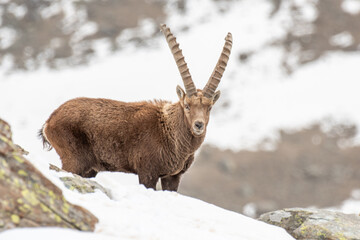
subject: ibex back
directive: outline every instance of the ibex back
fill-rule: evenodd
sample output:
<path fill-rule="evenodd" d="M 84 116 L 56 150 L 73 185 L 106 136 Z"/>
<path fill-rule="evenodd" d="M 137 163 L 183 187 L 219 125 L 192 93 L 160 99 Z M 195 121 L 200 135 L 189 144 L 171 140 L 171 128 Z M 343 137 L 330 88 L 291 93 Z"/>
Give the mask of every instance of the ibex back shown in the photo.
<path fill-rule="evenodd" d="M 155 189 L 157 181 L 161 178 L 162 189 L 176 191 L 182 174 L 189 168 L 194 159 L 194 153 L 201 145 L 205 136 L 211 108 L 219 98 L 220 91 L 215 92 L 223 74 L 228 61 L 232 45 L 232 36 L 228 32 L 223 50 L 216 66 L 208 82 L 203 90 L 196 89 L 183 56 L 176 39 L 166 25 L 161 25 L 161 29 L 165 36 L 184 82 L 185 91 L 179 86 L 175 89 L 180 100 L 175 103 L 164 101 L 149 101 L 129 103 L 106 99 L 77 98 L 66 102 L 53 112 L 39 133 L 43 140 L 44 146 L 53 147 L 61 158 L 63 169 L 80 175 L 84 177 L 94 177 L 100 171 L 118 171 L 138 174 L 140 184 L 144 184 L 148 188 Z"/>

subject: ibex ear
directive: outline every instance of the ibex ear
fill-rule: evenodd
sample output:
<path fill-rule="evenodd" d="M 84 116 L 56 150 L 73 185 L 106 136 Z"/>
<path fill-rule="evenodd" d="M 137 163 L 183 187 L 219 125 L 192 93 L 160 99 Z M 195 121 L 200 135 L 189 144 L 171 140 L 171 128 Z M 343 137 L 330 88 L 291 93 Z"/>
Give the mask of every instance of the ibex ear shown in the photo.
<path fill-rule="evenodd" d="M 220 93 L 220 90 L 219 90 L 215 92 L 213 96 L 213 104 L 215 104 L 215 102 L 219 99 L 221 91 Z"/>
<path fill-rule="evenodd" d="M 181 101 L 185 96 L 185 93 L 183 89 L 178 85 L 177 84 L 176 91 L 178 96 Z"/>

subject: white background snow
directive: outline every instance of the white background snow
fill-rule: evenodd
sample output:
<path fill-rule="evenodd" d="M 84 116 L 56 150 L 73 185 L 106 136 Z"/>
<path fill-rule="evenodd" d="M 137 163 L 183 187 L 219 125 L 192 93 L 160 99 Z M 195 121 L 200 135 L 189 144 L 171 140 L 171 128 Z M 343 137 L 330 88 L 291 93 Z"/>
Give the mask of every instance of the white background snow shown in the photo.
<path fill-rule="evenodd" d="M 33 72 L 6 74 L 6 64 L 0 74 L 0 117 L 11 124 L 14 135 L 14 141 L 30 152 L 28 157 L 34 165 L 59 186 L 70 201 L 85 207 L 95 214 L 100 221 L 96 228 L 95 234 L 50 228 L 14 230 L 0 234 L 1 240 L 16 239 L 25 235 L 35 239 L 63 239 L 67 237 L 74 239 L 170 239 L 229 239 L 291 239 L 284 231 L 229 211 L 174 193 L 147 190 L 137 184 L 136 176 L 119 173 L 101 173 L 95 179 L 112 190 L 115 200 L 109 200 L 103 193 L 81 195 L 65 189 L 56 174 L 48 170 L 48 162 L 61 166 L 56 152 L 44 152 L 36 133 L 54 109 L 67 100 L 79 96 L 108 98 L 126 101 L 137 101 L 157 98 L 177 101 L 175 87 L 182 84 L 178 71 L 165 40 L 159 35 L 152 48 L 137 48 L 128 43 L 121 52 L 109 55 L 106 41 L 99 41 L 98 57 L 88 65 L 59 71 L 43 68 Z M 225 10 L 225 14 L 212 5 L 217 1 L 199 0 L 189 1 L 187 14 L 183 15 L 175 11 L 170 1 L 168 8 L 171 13 L 167 23 L 177 37 L 197 87 L 202 88 L 208 79 L 221 51 L 226 33 L 231 31 L 234 39 L 232 55 L 220 86 L 222 97 L 214 108 L 205 142 L 224 148 L 239 149 L 256 149 L 260 141 L 265 138 L 276 140 L 277 129 L 299 129 L 312 123 L 329 119 L 326 123 L 347 122 L 360 126 L 360 93 L 359 70 L 360 54 L 330 53 L 317 61 L 302 67 L 290 76 L 285 74 L 280 66 L 283 53 L 281 48 L 267 45 L 272 39 L 284 36 L 286 29 L 292 27 L 287 4 L 283 4 L 279 14 L 269 20 L 272 5 L 266 0 L 241 1 L 220 6 Z M 119 37 L 119 41 L 124 41 L 133 33 L 156 27 L 147 19 L 140 28 L 126 31 Z M 262 49 L 245 64 L 239 64 L 239 53 Z M 359 198 L 356 194 L 341 209 L 359 210 Z M 0 47 L 7 47 L 15 36 L 10 33 L 0 43 Z M 88 31 L 96 31 L 96 25 L 89 23 L 83 33 L 78 34 L 79 39 Z M 342 8 L 349 9 L 356 1 L 347 1 Z M 334 35 L 334 44 L 343 44 L 344 40 Z M 311 9 L 307 11 L 309 18 L 316 18 L 316 12 Z M 189 31 L 180 31 L 182 27 L 191 24 Z M 265 147 L 269 149 L 276 147 L 275 143 Z M 226 108 L 221 106 L 226 102 L 230 105 Z M 1 30 L 0 35 L 6 34 L 6 30 Z M 356 138 L 353 144 L 358 143 Z"/>

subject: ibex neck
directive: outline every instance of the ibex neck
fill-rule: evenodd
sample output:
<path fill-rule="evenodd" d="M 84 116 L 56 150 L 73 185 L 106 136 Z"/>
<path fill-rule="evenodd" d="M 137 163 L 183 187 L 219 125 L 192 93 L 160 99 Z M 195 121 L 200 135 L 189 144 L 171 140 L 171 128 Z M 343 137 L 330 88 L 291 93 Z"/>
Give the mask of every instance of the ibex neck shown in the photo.
<path fill-rule="evenodd" d="M 168 103 L 163 106 L 163 114 L 166 134 L 168 135 L 170 141 L 175 145 L 175 149 L 180 152 L 186 155 L 194 153 L 200 146 L 204 139 L 204 136 L 199 137 L 195 137 L 191 132 L 186 122 L 183 109 L 179 102 L 172 104 Z"/>

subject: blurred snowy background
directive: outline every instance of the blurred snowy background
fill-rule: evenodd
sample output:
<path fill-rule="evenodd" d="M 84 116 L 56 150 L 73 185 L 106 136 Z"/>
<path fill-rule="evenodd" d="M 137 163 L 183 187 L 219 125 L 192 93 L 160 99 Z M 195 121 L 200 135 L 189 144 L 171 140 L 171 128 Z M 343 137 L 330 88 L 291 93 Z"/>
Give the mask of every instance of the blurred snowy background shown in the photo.
<path fill-rule="evenodd" d="M 360 138 L 358 131 L 360 124 L 360 0 L 171 0 L 104 0 L 100 1 L 82 0 L 0 0 L 0 117 L 12 124 L 14 141 L 30 152 L 29 158 L 37 167 L 46 171 L 49 162 L 61 166 L 59 159 L 55 152 L 45 152 L 36 133 L 54 109 L 67 100 L 79 96 L 111 98 L 126 101 L 137 101 L 157 98 L 177 101 L 175 87 L 182 82 L 175 63 L 158 27 L 160 23 L 166 23 L 178 39 L 196 85 L 199 89 L 205 85 L 217 61 L 227 32 L 232 32 L 234 40 L 231 58 L 219 88 L 223 94 L 213 110 L 205 143 L 197 155 L 196 162 L 184 176 L 179 192 L 254 217 L 264 212 L 287 207 L 330 207 L 358 213 L 360 208 Z"/>

